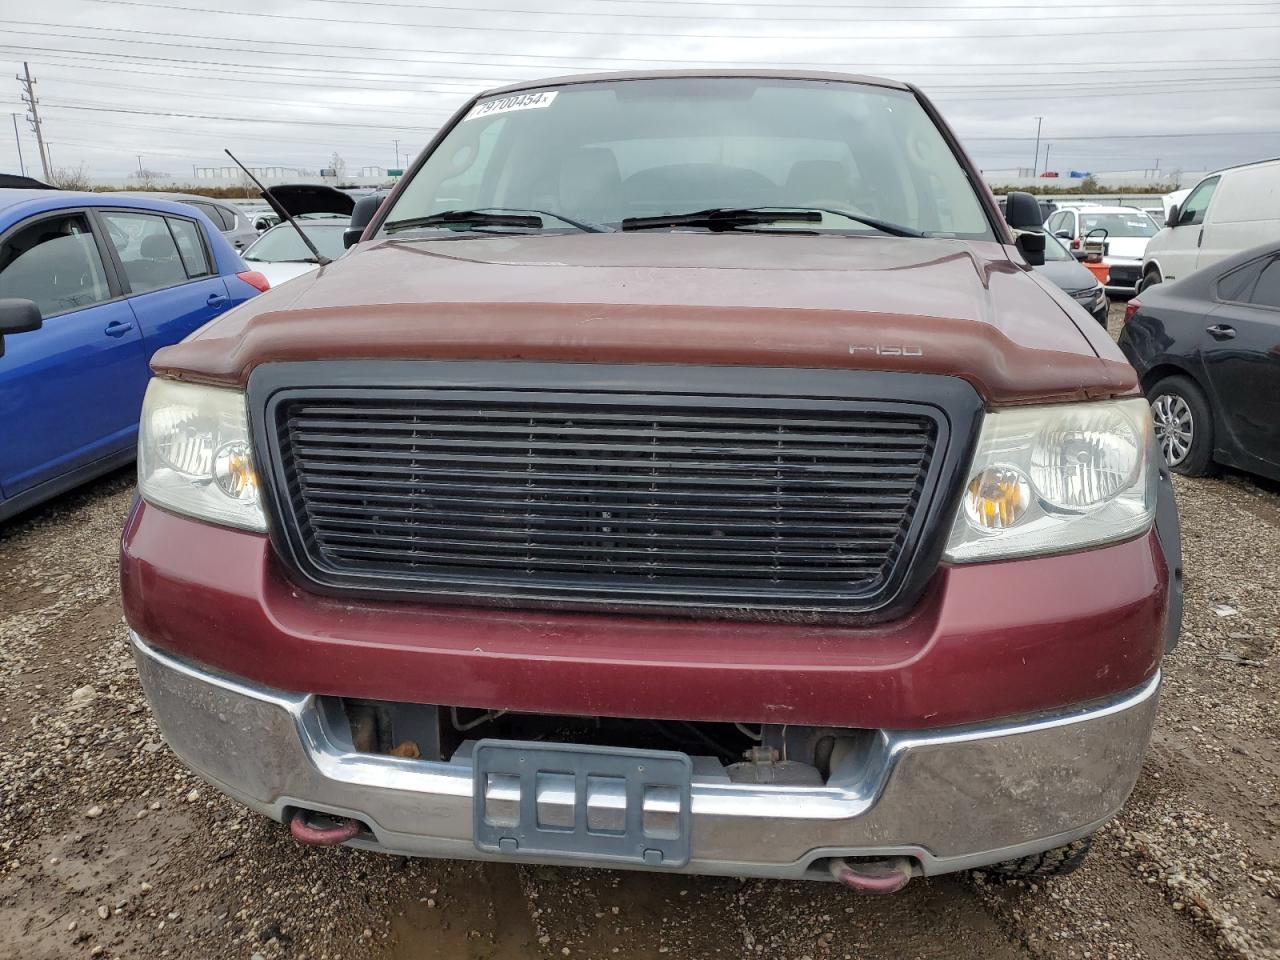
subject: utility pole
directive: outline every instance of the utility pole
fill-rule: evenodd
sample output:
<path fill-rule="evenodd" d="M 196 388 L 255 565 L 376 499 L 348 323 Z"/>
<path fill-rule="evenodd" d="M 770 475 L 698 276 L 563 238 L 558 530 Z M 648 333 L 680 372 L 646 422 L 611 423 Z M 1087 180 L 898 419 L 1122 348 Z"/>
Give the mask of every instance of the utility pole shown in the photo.
<path fill-rule="evenodd" d="M 142 156 L 137 154 L 139 180 L 142 180 L 144 178 L 142 162 Z"/>
<path fill-rule="evenodd" d="M 26 176 L 25 164 L 23 159 L 21 143 L 16 113 L 11 113 L 11 117 L 13 122 L 15 138 L 20 166 L 20 173 L 24 176 Z"/>
<path fill-rule="evenodd" d="M 1051 142 L 1046 142 L 1046 149 L 1044 165 L 1045 172 L 1048 172 L 1050 167 L 1049 160 L 1050 152 L 1052 144 Z"/>
<path fill-rule="evenodd" d="M 15 77 L 24 85 L 25 91 L 21 99 L 28 107 L 30 112 L 27 117 L 35 133 L 45 181 L 51 180 L 50 163 L 45 147 L 42 128 L 37 106 L 38 102 L 34 92 L 35 81 L 31 76 L 28 63 L 23 61 L 24 75 Z"/>
<path fill-rule="evenodd" d="M 394 166 L 398 165 L 400 161 L 399 139 L 394 139 L 395 151 L 395 159 L 393 165 Z"/>
<path fill-rule="evenodd" d="M 1035 159 L 1033 165 L 1033 176 L 1038 176 L 1039 158 L 1039 147 L 1041 132 L 1041 126 L 1043 117 L 1037 115 L 1037 131 L 1035 143 Z"/>

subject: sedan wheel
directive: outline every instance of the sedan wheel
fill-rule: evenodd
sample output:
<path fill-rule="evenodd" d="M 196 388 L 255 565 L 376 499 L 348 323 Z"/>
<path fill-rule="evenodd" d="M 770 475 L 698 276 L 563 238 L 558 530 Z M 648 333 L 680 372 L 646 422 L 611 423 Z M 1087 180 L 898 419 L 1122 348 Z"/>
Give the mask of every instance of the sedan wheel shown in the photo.
<path fill-rule="evenodd" d="M 1195 437 L 1195 422 L 1190 406 L 1184 398 L 1175 394 L 1165 394 L 1154 398 L 1152 403 L 1153 419 L 1157 440 L 1166 461 L 1170 467 L 1177 467 L 1185 461 L 1192 448 Z"/>
<path fill-rule="evenodd" d="M 1154 432 L 1162 454 L 1170 470 L 1187 476 L 1207 476 L 1216 470 L 1213 458 L 1214 444 L 1214 418 L 1204 393 L 1190 377 L 1178 373 L 1161 379 L 1150 387 L 1147 394 L 1151 403 Z"/>

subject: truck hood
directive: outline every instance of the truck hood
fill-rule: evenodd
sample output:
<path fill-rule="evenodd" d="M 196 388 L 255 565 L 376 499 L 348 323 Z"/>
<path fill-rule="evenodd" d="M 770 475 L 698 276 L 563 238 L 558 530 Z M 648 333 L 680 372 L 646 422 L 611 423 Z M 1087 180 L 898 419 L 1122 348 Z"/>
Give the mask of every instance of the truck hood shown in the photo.
<path fill-rule="evenodd" d="M 159 374 L 203 382 L 243 386 L 254 366 L 278 360 L 428 358 L 705 364 L 893 370 L 962 376 L 992 404 L 1126 394 L 1136 390 L 1135 374 L 1095 322 L 1076 324 L 1071 301 L 1012 261 L 1002 245 L 952 240 L 691 232 L 645 232 L 369 241 L 308 276 L 256 297 L 181 343 L 156 353 L 152 366 Z"/>

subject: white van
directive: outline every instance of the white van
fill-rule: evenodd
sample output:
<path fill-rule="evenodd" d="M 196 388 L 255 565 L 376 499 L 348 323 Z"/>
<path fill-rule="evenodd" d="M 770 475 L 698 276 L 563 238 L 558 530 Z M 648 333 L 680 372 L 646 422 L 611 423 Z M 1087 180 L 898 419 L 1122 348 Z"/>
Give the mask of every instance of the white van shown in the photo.
<path fill-rule="evenodd" d="M 1174 280 L 1251 247 L 1280 240 L 1280 158 L 1225 169 L 1205 177 L 1191 191 L 1183 203 L 1172 207 L 1164 229 L 1149 241 L 1144 254 L 1140 290 L 1165 280 Z"/>

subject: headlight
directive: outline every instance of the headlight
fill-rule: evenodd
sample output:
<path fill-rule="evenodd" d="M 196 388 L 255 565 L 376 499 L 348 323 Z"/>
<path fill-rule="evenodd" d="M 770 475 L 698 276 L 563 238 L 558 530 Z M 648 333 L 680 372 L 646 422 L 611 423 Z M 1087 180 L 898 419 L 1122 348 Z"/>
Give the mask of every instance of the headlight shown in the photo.
<path fill-rule="evenodd" d="M 150 503 L 203 520 L 256 531 L 266 530 L 248 429 L 244 395 L 238 391 L 182 383 L 154 377 L 146 393 L 140 425 L 138 463 L 140 494 Z"/>
<path fill-rule="evenodd" d="M 1150 408 L 1143 399 L 1013 409 L 990 414 L 985 418 L 959 511 L 954 520 L 946 555 L 953 563 L 1068 551 L 1125 538 L 1147 529 L 1154 516 L 1159 460 L 1154 456 Z"/>
<path fill-rule="evenodd" d="M 1090 311 L 1097 309 L 1105 298 L 1105 289 L 1100 283 L 1094 287 L 1077 291 L 1073 291 L 1070 295 L 1073 299 Z"/>

